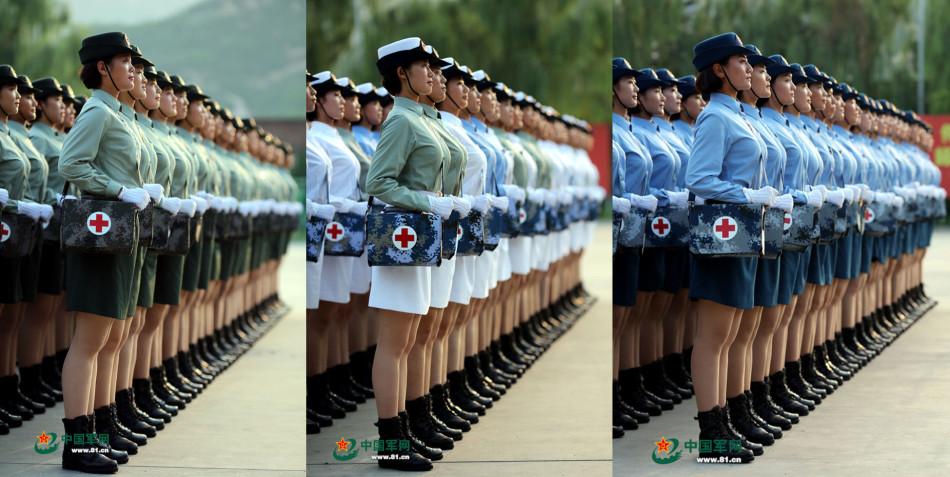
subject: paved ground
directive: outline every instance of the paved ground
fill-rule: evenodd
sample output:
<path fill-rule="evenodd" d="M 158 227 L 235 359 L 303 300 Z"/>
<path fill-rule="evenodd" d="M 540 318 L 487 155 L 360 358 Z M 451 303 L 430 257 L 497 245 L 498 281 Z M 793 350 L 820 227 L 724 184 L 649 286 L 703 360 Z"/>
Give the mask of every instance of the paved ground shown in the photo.
<path fill-rule="evenodd" d="M 119 475 L 180 476 L 249 476 L 304 475 L 304 407 L 305 387 L 304 337 L 305 333 L 304 254 L 302 242 L 292 245 L 281 271 L 281 298 L 294 307 L 290 313 L 230 368 L 221 375 L 162 431 L 120 468 Z M 62 403 L 0 438 L 0 476 L 79 475 L 61 470 L 61 450 L 47 456 L 36 453 L 33 447 L 41 431 L 62 433 Z"/>
<path fill-rule="evenodd" d="M 941 302 L 899 338 L 878 357 L 838 390 L 749 465 L 700 465 L 685 452 L 679 461 L 664 465 L 654 464 L 651 455 L 661 437 L 685 440 L 697 438 L 698 426 L 693 418 L 696 414 L 695 399 L 689 400 L 622 438 L 613 441 L 613 468 L 615 476 L 648 475 L 946 475 L 950 472 L 950 417 L 945 404 L 950 393 L 950 374 L 946 370 L 950 355 L 950 287 L 950 266 L 950 229 L 937 232 L 924 264 L 926 292 Z"/>
<path fill-rule="evenodd" d="M 610 308 L 611 298 L 610 247 L 603 246 L 587 251 L 584 261 L 585 286 L 600 298 L 595 306 L 532 367 L 456 445 L 427 475 L 478 476 L 584 476 L 607 475 L 610 471 L 609 423 L 610 419 Z M 321 433 L 307 438 L 307 469 L 310 476 L 343 476 L 396 474 L 396 471 L 381 471 L 371 458 L 372 452 L 361 451 L 353 461 L 339 462 L 332 457 L 333 443 L 342 437 L 360 442 L 364 439 L 377 439 L 375 402 L 369 399 L 356 413 L 352 413 Z M 606 223 L 597 229 L 596 243 L 608 244 L 611 239 L 611 227 Z"/>

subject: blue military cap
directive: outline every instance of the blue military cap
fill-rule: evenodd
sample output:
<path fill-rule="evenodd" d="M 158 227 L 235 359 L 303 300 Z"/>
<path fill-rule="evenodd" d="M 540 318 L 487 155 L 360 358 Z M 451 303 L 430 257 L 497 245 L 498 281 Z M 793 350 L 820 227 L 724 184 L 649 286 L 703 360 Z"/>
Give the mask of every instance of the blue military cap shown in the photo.
<path fill-rule="evenodd" d="M 632 76 L 635 78 L 640 76 L 640 72 L 632 68 L 627 60 L 621 57 L 617 57 L 612 60 L 613 76 L 613 81 L 615 82 L 624 76 Z"/>
<path fill-rule="evenodd" d="M 808 77 L 803 69 L 800 64 L 796 63 L 792 63 L 788 66 L 791 68 L 793 82 L 794 84 L 807 83 L 811 81 Z"/>
<path fill-rule="evenodd" d="M 692 62 L 697 71 L 701 71 L 705 68 L 717 62 L 728 58 L 734 55 L 744 55 L 748 53 L 738 35 L 732 32 L 728 32 L 712 37 L 702 41 L 695 45 L 694 50 L 694 57 Z"/>
<path fill-rule="evenodd" d="M 695 78 L 693 75 L 689 75 L 676 79 L 680 84 L 678 89 L 685 99 L 686 98 L 695 94 L 700 94 L 695 86 Z"/>
<path fill-rule="evenodd" d="M 664 87 L 669 86 L 681 86 L 681 85 L 677 78 L 666 68 L 665 68 L 655 70 L 657 77 L 666 84 Z"/>
<path fill-rule="evenodd" d="M 794 69 L 789 64 L 785 58 L 781 55 L 776 54 L 768 57 L 771 61 L 766 67 L 768 75 L 774 79 L 781 75 L 788 73 L 792 73 Z"/>
<path fill-rule="evenodd" d="M 816 66 L 812 64 L 810 64 L 803 67 L 805 74 L 808 78 L 808 84 L 819 82 L 824 83 L 825 78 L 822 77 L 822 74 Z"/>
<path fill-rule="evenodd" d="M 645 68 L 638 71 L 642 74 L 636 78 L 637 87 L 642 90 L 653 87 L 663 87 L 667 86 L 667 83 L 659 78 L 654 70 L 649 68 Z"/>
<path fill-rule="evenodd" d="M 842 91 L 842 99 L 846 101 L 857 97 L 858 95 L 857 91 L 847 83 L 840 83 L 839 86 Z"/>
<path fill-rule="evenodd" d="M 446 80 L 449 80 L 458 77 L 462 77 L 463 83 L 467 83 L 469 78 L 471 78 L 471 74 L 466 67 L 461 66 L 453 57 L 447 57 L 442 60 L 448 63 L 448 65 L 441 67 L 442 73 Z"/>
<path fill-rule="evenodd" d="M 747 44 L 743 46 L 748 50 L 747 58 L 750 65 L 755 66 L 763 62 L 767 68 L 773 61 L 771 58 L 764 56 L 756 46 L 752 44 Z"/>

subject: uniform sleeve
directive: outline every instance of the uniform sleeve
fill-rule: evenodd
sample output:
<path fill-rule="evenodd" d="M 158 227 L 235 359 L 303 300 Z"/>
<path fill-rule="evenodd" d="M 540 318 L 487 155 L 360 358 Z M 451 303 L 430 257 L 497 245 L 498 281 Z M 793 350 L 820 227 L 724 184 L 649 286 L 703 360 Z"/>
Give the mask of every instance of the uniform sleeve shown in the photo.
<path fill-rule="evenodd" d="M 99 144 L 110 119 L 108 113 L 99 107 L 94 107 L 84 110 L 65 139 L 58 167 L 59 172 L 63 179 L 71 183 L 83 191 L 91 194 L 110 197 L 117 197 L 122 188 L 121 184 L 101 173 L 95 168 L 94 164 L 99 148 Z"/>
<path fill-rule="evenodd" d="M 612 141 L 612 195 L 620 197 L 624 194 L 625 190 L 624 155 L 621 147 L 616 141 Z"/>
<path fill-rule="evenodd" d="M 687 167 L 686 180 L 686 187 L 696 195 L 705 199 L 711 199 L 734 203 L 748 203 L 741 186 L 737 184 L 722 180 L 719 177 L 722 172 L 723 161 L 727 151 L 726 147 L 727 129 L 722 119 L 711 115 L 700 118 L 694 131 L 694 141 Z"/>
<path fill-rule="evenodd" d="M 430 211 L 430 206 L 426 196 L 415 192 L 400 184 L 397 179 L 405 167 L 409 157 L 414 149 L 415 137 L 411 122 L 406 118 L 397 116 L 389 118 L 383 125 L 379 142 L 367 176 L 366 187 L 367 193 L 378 198 L 388 204 L 411 210 L 422 211 Z"/>

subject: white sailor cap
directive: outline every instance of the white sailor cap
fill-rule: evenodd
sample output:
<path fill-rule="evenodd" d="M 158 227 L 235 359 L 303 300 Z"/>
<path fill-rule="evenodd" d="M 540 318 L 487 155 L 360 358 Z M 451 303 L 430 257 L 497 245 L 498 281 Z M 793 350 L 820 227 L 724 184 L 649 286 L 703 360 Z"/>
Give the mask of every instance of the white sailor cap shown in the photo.
<path fill-rule="evenodd" d="M 380 97 L 384 97 L 389 95 L 389 94 L 388 90 L 384 87 L 378 87 L 380 88 L 376 88 L 376 92 Z"/>
<path fill-rule="evenodd" d="M 377 91 L 374 85 L 370 82 L 366 82 L 356 86 L 355 88 L 360 95 L 367 95 L 371 93 L 375 95 Z"/>
<path fill-rule="evenodd" d="M 321 95 L 327 92 L 335 90 L 343 90 L 344 88 L 337 83 L 337 78 L 328 70 L 313 75 L 313 79 L 310 83 L 317 91 Z"/>
<path fill-rule="evenodd" d="M 380 74 L 385 74 L 399 66 L 403 66 L 418 60 L 428 60 L 431 58 L 430 54 L 425 48 L 424 42 L 418 37 L 410 37 L 383 46 L 378 49 L 378 60 L 376 64 Z"/>
<path fill-rule="evenodd" d="M 355 88 L 358 94 L 360 104 L 364 105 L 371 102 L 380 100 L 381 96 L 376 88 L 370 81 L 356 86 Z"/>
<path fill-rule="evenodd" d="M 493 87 L 494 90 L 499 100 L 507 99 L 511 99 L 514 97 L 514 93 L 502 82 L 496 82 Z"/>
<path fill-rule="evenodd" d="M 442 68 L 446 66 L 453 64 L 439 57 L 437 50 L 430 45 L 425 45 L 425 49 L 430 55 L 430 65 L 435 67 Z"/>
<path fill-rule="evenodd" d="M 459 65 L 457 61 L 450 57 L 442 59 L 449 64 L 442 67 L 442 73 L 446 80 L 449 80 L 454 78 L 461 77 L 464 83 L 469 83 L 471 80 L 471 75 L 466 67 Z"/>
<path fill-rule="evenodd" d="M 344 97 L 350 97 L 354 96 L 358 94 L 358 92 L 353 81 L 347 77 L 342 77 L 337 79 L 336 83 L 340 88 Z"/>

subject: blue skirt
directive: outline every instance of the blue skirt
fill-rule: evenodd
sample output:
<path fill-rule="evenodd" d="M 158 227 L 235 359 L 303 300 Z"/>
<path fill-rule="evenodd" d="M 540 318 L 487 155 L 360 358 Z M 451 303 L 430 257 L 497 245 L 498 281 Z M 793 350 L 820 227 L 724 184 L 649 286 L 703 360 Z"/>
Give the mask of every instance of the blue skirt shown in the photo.
<path fill-rule="evenodd" d="M 831 244 L 823 245 L 824 249 L 823 253 L 822 268 L 823 285 L 829 285 L 833 282 L 834 276 L 835 266 L 837 259 L 837 250 L 840 239 L 835 241 Z"/>
<path fill-rule="evenodd" d="M 777 305 L 779 291 L 781 263 L 785 257 L 780 257 L 776 259 L 771 259 L 759 258 L 756 273 L 754 289 L 754 306 L 773 307 Z"/>
<path fill-rule="evenodd" d="M 779 281 L 777 299 L 777 303 L 785 305 L 789 304 L 799 281 L 800 263 L 804 252 L 790 251 L 786 250 L 781 253 L 780 264 Z M 804 280 L 801 280 L 803 289 L 804 286 Z"/>
<path fill-rule="evenodd" d="M 691 256 L 689 298 L 694 299 L 705 299 L 728 306 L 744 309 L 751 309 L 754 305 L 754 289 L 758 258 L 705 258 L 701 259 Z"/>
<path fill-rule="evenodd" d="M 628 307 L 636 305 L 638 277 L 639 276 L 640 254 L 618 250 L 618 251 L 613 257 L 613 305 L 620 306 Z"/>
<path fill-rule="evenodd" d="M 835 265 L 833 277 L 839 279 L 850 279 L 850 275 L 852 255 L 852 242 L 854 233 L 849 233 L 835 241 L 834 247 L 836 247 L 835 260 Z"/>
<path fill-rule="evenodd" d="M 867 235 L 862 237 L 862 247 L 860 274 L 866 274 L 870 273 L 871 265 L 874 254 L 874 250 L 875 238 Z"/>
<path fill-rule="evenodd" d="M 665 265 L 666 251 L 659 249 L 645 249 L 642 254 L 639 263 L 639 274 L 637 290 L 647 292 L 653 292 L 661 289 L 665 279 L 666 271 Z"/>
<path fill-rule="evenodd" d="M 855 279 L 859 277 L 863 261 L 863 239 L 862 235 L 856 232 L 852 232 L 851 235 L 852 239 L 851 252 L 851 261 L 850 278 Z"/>
<path fill-rule="evenodd" d="M 666 250 L 665 265 L 665 276 L 663 282 L 662 291 L 673 294 L 677 294 L 681 288 L 688 287 L 688 280 L 686 287 L 683 286 L 684 279 L 684 275 L 688 275 L 686 268 L 688 265 L 688 257 L 689 251 L 685 248 L 679 248 Z"/>
<path fill-rule="evenodd" d="M 804 291 L 805 286 L 807 282 L 808 271 L 810 267 L 811 258 L 814 245 L 809 245 L 805 251 L 800 252 L 799 267 L 798 272 L 795 278 L 796 280 L 795 286 L 793 292 L 794 295 L 801 295 Z"/>
<path fill-rule="evenodd" d="M 812 244 L 811 249 L 810 258 L 807 270 L 807 283 L 818 285 L 824 285 L 823 280 L 822 267 L 823 255 L 822 248 L 826 245 L 818 244 Z"/>
<path fill-rule="evenodd" d="M 921 228 L 917 236 L 917 248 L 926 248 L 930 246 L 932 236 L 934 227 L 934 221 L 928 221 L 920 223 Z"/>

